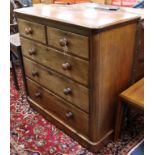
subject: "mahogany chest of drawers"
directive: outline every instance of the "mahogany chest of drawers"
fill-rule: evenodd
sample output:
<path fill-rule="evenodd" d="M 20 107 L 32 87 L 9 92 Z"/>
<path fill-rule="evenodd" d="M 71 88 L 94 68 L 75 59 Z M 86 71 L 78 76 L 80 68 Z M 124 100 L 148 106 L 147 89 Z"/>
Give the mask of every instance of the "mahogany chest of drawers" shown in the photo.
<path fill-rule="evenodd" d="M 85 9 L 79 6 L 66 6 L 37 4 L 33 7 L 15 10 L 21 39 L 22 49 L 23 72 L 25 81 L 25 85 L 27 94 L 27 98 L 31 105 L 41 113 L 54 124 L 78 141 L 83 145 L 93 151 L 96 151 L 108 140 L 112 139 L 114 130 L 115 103 L 117 100 L 117 95 L 129 86 L 131 81 L 132 69 L 134 54 L 135 43 L 137 23 L 139 16 L 119 11 L 112 12 L 89 8 Z"/>

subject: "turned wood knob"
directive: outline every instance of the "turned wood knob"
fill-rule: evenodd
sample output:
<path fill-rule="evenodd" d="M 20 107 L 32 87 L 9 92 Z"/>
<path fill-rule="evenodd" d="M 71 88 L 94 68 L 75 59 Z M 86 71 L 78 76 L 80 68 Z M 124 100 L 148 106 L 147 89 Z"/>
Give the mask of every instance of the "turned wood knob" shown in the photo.
<path fill-rule="evenodd" d="M 36 92 L 35 95 L 35 97 L 41 97 L 41 93 L 40 92 Z"/>
<path fill-rule="evenodd" d="M 36 49 L 34 47 L 28 50 L 30 56 L 31 55 L 35 55 L 36 53 Z"/>
<path fill-rule="evenodd" d="M 27 27 L 26 29 L 25 27 L 25 32 L 28 36 L 28 34 L 32 34 L 33 32 L 31 27 Z"/>
<path fill-rule="evenodd" d="M 70 70 L 71 68 L 71 64 L 67 62 L 62 64 L 62 68 L 65 70 Z"/>
<path fill-rule="evenodd" d="M 71 94 L 72 92 L 71 88 L 65 88 L 64 90 L 64 94 L 67 95 Z"/>
<path fill-rule="evenodd" d="M 66 115 L 67 118 L 69 118 L 73 117 L 73 113 L 71 112 L 67 112 Z"/>
<path fill-rule="evenodd" d="M 34 77 L 39 75 L 38 72 L 39 71 L 32 71 L 32 76 Z"/>
<path fill-rule="evenodd" d="M 62 46 L 63 47 L 68 45 L 69 43 L 67 39 L 65 38 L 61 39 L 60 39 L 59 43 L 61 47 Z"/>

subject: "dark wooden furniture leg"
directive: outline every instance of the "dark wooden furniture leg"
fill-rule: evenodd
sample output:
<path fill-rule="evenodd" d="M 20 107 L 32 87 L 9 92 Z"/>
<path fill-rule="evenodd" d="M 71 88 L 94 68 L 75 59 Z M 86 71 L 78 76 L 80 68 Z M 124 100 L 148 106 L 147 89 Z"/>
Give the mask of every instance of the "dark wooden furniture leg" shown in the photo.
<path fill-rule="evenodd" d="M 10 57 L 11 61 L 10 59 L 12 67 L 12 71 L 14 82 L 15 87 L 18 91 L 19 89 L 19 87 L 16 73 L 15 66 L 13 60 L 13 55 L 11 51 L 10 52 Z"/>
<path fill-rule="evenodd" d="M 124 111 L 124 105 L 120 99 L 119 100 L 117 110 L 116 116 L 115 129 L 114 141 L 117 141 L 119 139 L 121 131 L 122 122 L 123 116 L 122 118 Z"/>

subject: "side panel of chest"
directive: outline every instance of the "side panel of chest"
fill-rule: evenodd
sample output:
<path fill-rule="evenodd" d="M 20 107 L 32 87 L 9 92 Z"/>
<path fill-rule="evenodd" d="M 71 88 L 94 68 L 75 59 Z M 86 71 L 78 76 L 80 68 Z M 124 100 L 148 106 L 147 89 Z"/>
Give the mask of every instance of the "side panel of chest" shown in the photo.
<path fill-rule="evenodd" d="M 107 30 L 94 35 L 92 40 L 91 65 L 91 83 L 90 90 L 91 88 L 90 105 L 90 114 L 91 112 L 90 119 L 90 136 L 93 141 L 97 141 L 105 138 L 112 134 L 114 129 L 114 120 L 115 108 L 118 94 L 123 90 L 127 88 L 130 84 L 131 80 L 132 71 L 135 48 L 136 28 L 136 23 L 126 25 Z"/>

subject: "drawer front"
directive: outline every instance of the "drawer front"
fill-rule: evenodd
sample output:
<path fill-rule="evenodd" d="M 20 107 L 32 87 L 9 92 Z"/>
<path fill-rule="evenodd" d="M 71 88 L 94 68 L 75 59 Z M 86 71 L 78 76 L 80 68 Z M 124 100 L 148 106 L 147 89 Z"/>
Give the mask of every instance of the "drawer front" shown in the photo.
<path fill-rule="evenodd" d="M 22 49 L 23 55 L 37 62 L 54 70 L 63 74 L 68 77 L 77 81 L 85 85 L 88 85 L 88 61 L 83 60 L 78 58 L 67 55 L 62 54 L 62 53 L 55 50 L 34 42 L 24 38 L 21 38 Z"/>
<path fill-rule="evenodd" d="M 37 64 L 26 58 L 24 58 L 24 63 L 26 75 L 35 81 L 39 83 L 53 92 L 75 105 L 83 110 L 87 112 L 89 111 L 88 104 L 89 103 L 88 98 L 88 90 L 87 88 L 60 75 L 42 66 Z"/>
<path fill-rule="evenodd" d="M 54 115 L 70 126 L 74 128 L 78 131 L 87 136 L 88 134 L 88 116 L 86 113 L 71 105 L 66 102 L 58 97 L 57 97 L 54 95 L 49 91 L 43 88 L 31 80 L 29 79 L 27 79 L 27 84 L 30 98 L 33 100 L 42 107 L 48 111 L 53 115 Z"/>
<path fill-rule="evenodd" d="M 27 37 L 40 42 L 45 43 L 46 43 L 46 37 L 45 30 L 45 26 L 37 23 L 34 23 L 20 19 L 18 19 L 18 24 L 20 35 Z"/>
<path fill-rule="evenodd" d="M 88 55 L 89 47 L 88 43 L 89 45 L 88 37 L 79 35 L 77 34 L 72 33 L 60 30 L 55 28 L 47 27 L 47 34 L 48 40 L 48 44 L 56 48 L 63 50 L 65 47 L 66 44 L 68 50 L 67 52 L 71 54 L 79 56 L 84 58 L 88 58 L 89 57 Z"/>

